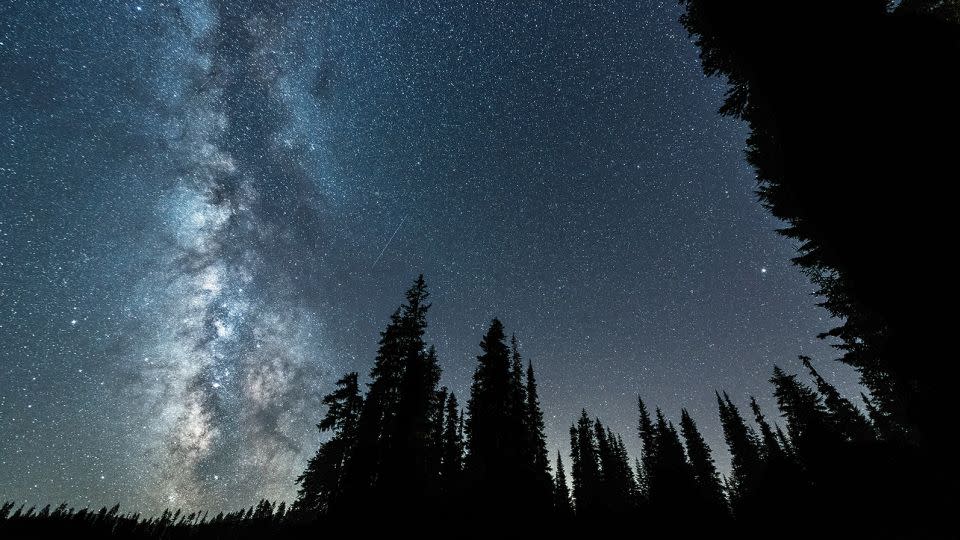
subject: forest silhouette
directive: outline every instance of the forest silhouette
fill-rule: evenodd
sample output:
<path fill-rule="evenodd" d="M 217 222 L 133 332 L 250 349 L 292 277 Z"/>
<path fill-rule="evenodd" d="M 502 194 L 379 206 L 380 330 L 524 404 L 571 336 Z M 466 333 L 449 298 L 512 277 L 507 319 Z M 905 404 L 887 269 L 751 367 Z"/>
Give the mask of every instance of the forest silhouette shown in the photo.
<path fill-rule="evenodd" d="M 740 404 L 720 390 L 716 406 L 732 465 L 723 476 L 688 410 L 664 411 L 638 397 L 636 433 L 620 434 L 585 410 L 571 421 L 569 440 L 553 460 L 547 446 L 535 371 L 501 321 L 493 319 L 481 340 L 469 396 L 457 396 L 442 385 L 436 350 L 424 341 L 430 306 L 426 280 L 419 276 L 381 333 L 377 354 L 364 387 L 359 373 L 346 373 L 324 399 L 318 428 L 326 438 L 297 480 L 298 496 L 292 504 L 267 502 L 230 514 L 172 511 L 150 518 L 113 509 L 25 508 L 11 502 L 0 507 L 0 534 L 61 534 L 152 538 L 314 536 L 333 530 L 413 532 L 421 536 L 479 535 L 483 533 L 577 535 L 622 528 L 640 536 L 795 537 L 957 537 L 950 515 L 956 507 L 957 465 L 953 442 L 955 367 L 941 342 L 952 330 L 945 315 L 954 287 L 940 276 L 954 204 L 945 187 L 955 178 L 960 106 L 955 82 L 960 50 L 960 3 L 953 1 L 855 1 L 816 5 L 757 0 L 684 0 L 682 23 L 698 45 L 705 75 L 726 77 L 729 87 L 720 114 L 741 118 L 748 124 L 747 160 L 756 169 L 760 202 L 787 225 L 780 232 L 800 243 L 796 262 L 817 286 L 822 306 L 843 323 L 820 336 L 837 342 L 841 361 L 856 369 L 866 393 L 852 398 L 842 394 L 803 356 L 804 376 L 774 368 L 769 379 L 778 410 L 763 411 L 755 398 Z M 624 438 L 638 436 L 642 451 L 632 464 Z"/>

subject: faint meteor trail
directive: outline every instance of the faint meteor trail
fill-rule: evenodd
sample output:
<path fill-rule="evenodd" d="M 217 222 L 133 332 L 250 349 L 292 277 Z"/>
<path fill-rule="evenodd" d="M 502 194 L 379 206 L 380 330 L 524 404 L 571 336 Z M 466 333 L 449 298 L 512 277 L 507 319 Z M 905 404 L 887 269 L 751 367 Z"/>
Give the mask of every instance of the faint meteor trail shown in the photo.
<path fill-rule="evenodd" d="M 395 230 L 379 254 L 371 267 L 371 271 L 373 269 L 382 257 L 385 251 L 389 246 L 395 236 L 401 227 L 405 220 L 405 216 L 401 218 L 400 222 Z"/>

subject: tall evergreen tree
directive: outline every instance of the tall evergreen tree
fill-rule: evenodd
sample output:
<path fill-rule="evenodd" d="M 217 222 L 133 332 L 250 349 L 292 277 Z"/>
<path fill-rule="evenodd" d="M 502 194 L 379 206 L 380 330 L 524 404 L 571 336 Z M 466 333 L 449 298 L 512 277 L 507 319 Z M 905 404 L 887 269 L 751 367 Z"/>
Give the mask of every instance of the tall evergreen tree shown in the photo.
<path fill-rule="evenodd" d="M 802 468 L 813 495 L 807 499 L 807 511 L 816 513 L 832 521 L 842 522 L 846 512 L 868 512 L 877 505 L 886 502 L 879 495 L 885 488 L 884 483 L 876 481 L 876 469 L 884 466 L 877 462 L 869 472 L 863 465 L 871 461 L 872 456 L 868 453 L 857 451 L 818 393 L 796 379 L 796 375 L 788 375 L 776 366 L 771 380 L 775 388 L 774 392 L 780 411 L 786 421 L 786 427 L 792 446 L 795 459 Z M 859 487 L 867 489 L 858 499 L 843 495 Z M 842 532 L 849 535 L 855 528 L 851 528 Z"/>
<path fill-rule="evenodd" d="M 657 447 L 655 437 L 655 432 L 650 415 L 642 398 L 638 395 L 638 411 L 639 415 L 638 430 L 639 437 L 642 443 L 642 459 L 638 471 L 640 491 L 644 494 L 645 497 L 649 497 L 650 483 L 650 476 L 655 466 L 656 460 L 656 453 Z"/>
<path fill-rule="evenodd" d="M 528 442 L 527 447 L 532 454 L 532 458 L 530 479 L 532 484 L 531 489 L 531 495 L 532 499 L 528 504 L 531 508 L 542 513 L 547 513 L 550 507 L 553 489 L 546 443 L 545 427 L 532 362 L 528 362 L 526 373 L 526 382 L 524 395 L 526 399 L 524 424 L 526 428 Z"/>
<path fill-rule="evenodd" d="M 523 418 L 513 406 L 517 395 L 511 368 L 510 350 L 504 342 L 504 327 L 498 319 L 494 319 L 480 344 L 482 354 L 478 356 L 478 365 L 474 373 L 468 405 L 467 432 L 468 450 L 466 465 L 473 498 L 472 511 L 498 511 L 505 514 L 518 511 L 524 493 L 515 491 L 505 491 L 501 488 L 524 476 L 525 448 Z"/>
<path fill-rule="evenodd" d="M 315 514 L 327 513 L 342 494 L 343 484 L 343 473 L 357 441 L 358 420 L 363 404 L 363 399 L 360 395 L 357 372 L 352 372 L 337 381 L 335 390 L 323 398 L 322 402 L 327 408 L 326 414 L 317 426 L 321 433 L 331 431 L 334 435 L 321 445 L 314 457 L 310 459 L 306 469 L 296 480 L 299 485 L 298 496 L 293 508 L 297 511 Z"/>
<path fill-rule="evenodd" d="M 758 514 L 767 514 L 779 507 L 788 507 L 802 511 L 809 510 L 812 494 L 805 474 L 797 461 L 793 448 L 779 427 L 771 428 L 755 398 L 751 396 L 750 407 L 761 434 L 761 451 L 763 466 L 760 473 L 754 481 L 755 509 Z M 774 519 L 766 515 L 760 524 L 768 523 Z"/>
<path fill-rule="evenodd" d="M 381 504 L 400 498 L 402 503 L 388 506 L 398 512 L 411 511 L 426 497 L 437 473 L 432 465 L 434 456 L 433 415 L 437 405 L 437 390 L 440 374 L 434 350 L 425 348 L 423 337 L 427 325 L 426 316 L 430 306 L 424 278 L 421 274 L 405 295 L 405 302 L 392 316 L 387 328 L 382 332 L 377 355 L 358 427 L 358 438 L 354 456 L 346 473 L 347 504 L 357 509 L 370 503 Z"/>
<path fill-rule="evenodd" d="M 766 459 L 777 459 L 784 456 L 784 450 L 779 439 L 767 421 L 755 398 L 756 397 L 750 396 L 750 408 L 754 416 L 755 421 L 760 430 L 762 445 L 762 453 Z"/>
<path fill-rule="evenodd" d="M 719 410 L 721 424 L 731 457 L 731 475 L 728 481 L 729 497 L 734 514 L 743 518 L 743 522 L 756 516 L 760 502 L 757 492 L 761 479 L 763 464 L 758 438 L 753 430 L 747 425 L 725 391 L 722 398 L 719 393 L 716 394 Z"/>
<path fill-rule="evenodd" d="M 621 435 L 616 433 L 615 456 L 622 476 L 627 500 L 624 506 L 632 510 L 636 510 L 640 507 L 642 500 L 638 472 L 631 468 L 629 453 Z"/>
<path fill-rule="evenodd" d="M 557 456 L 557 473 L 554 480 L 554 487 L 553 491 L 554 499 L 554 510 L 558 519 L 566 519 L 572 517 L 573 511 L 570 493 L 560 451 L 558 449 Z"/>
<path fill-rule="evenodd" d="M 445 408 L 445 421 L 442 439 L 442 450 L 441 457 L 442 461 L 441 472 L 442 492 L 448 496 L 458 493 L 463 464 L 463 455 L 464 449 L 463 432 L 459 406 L 455 394 L 451 392 L 447 400 Z"/>
<path fill-rule="evenodd" d="M 811 465 L 823 459 L 828 459 L 829 454 L 838 449 L 846 439 L 835 424 L 820 395 L 810 388 L 796 380 L 796 375 L 787 375 L 780 367 L 775 367 L 771 380 L 775 388 L 774 393 L 780 410 L 787 422 L 787 433 L 801 460 Z"/>
<path fill-rule="evenodd" d="M 572 462 L 571 471 L 573 479 L 573 493 L 577 515 L 581 518 L 597 515 L 600 511 L 600 467 L 593 423 L 587 414 L 583 409 L 577 424 L 571 427 L 571 458 Z"/>
<path fill-rule="evenodd" d="M 823 396 L 824 402 L 835 428 L 850 442 L 868 443 L 876 439 L 876 432 L 870 422 L 857 407 L 852 404 L 848 399 L 842 396 L 836 388 L 825 380 L 813 366 L 808 356 L 800 356 L 802 363 L 808 370 L 815 381 L 818 392 Z"/>
<path fill-rule="evenodd" d="M 711 514 L 714 519 L 724 516 L 726 512 L 726 501 L 719 475 L 713 459 L 711 450 L 698 430 L 694 421 L 685 408 L 681 410 L 681 430 L 686 446 L 687 454 L 704 506 L 705 513 Z"/>
<path fill-rule="evenodd" d="M 510 344 L 511 368 L 510 378 L 511 400 L 510 405 L 513 409 L 513 413 L 518 417 L 524 417 L 527 401 L 525 393 L 523 361 L 519 348 L 519 343 L 515 334 L 512 334 Z"/>
<path fill-rule="evenodd" d="M 661 515 L 678 518 L 682 509 L 699 495 L 693 471 L 688 463 L 678 434 L 672 423 L 668 422 L 658 407 L 655 413 L 656 420 L 654 428 L 655 459 L 648 474 L 649 498 L 651 510 Z"/>
<path fill-rule="evenodd" d="M 600 466 L 600 480 L 597 498 L 598 504 L 605 513 L 613 515 L 625 515 L 635 508 L 637 488 L 636 481 L 629 465 L 629 459 L 620 437 L 596 419 L 594 423 L 594 431 L 597 444 L 597 453 Z"/>
<path fill-rule="evenodd" d="M 392 431 L 395 422 L 403 372 L 403 356 L 401 340 L 401 318 L 402 308 L 398 308 L 391 316 L 386 329 L 382 332 L 374 365 L 370 373 L 370 382 L 358 424 L 358 439 L 354 455 L 346 472 L 345 489 L 349 501 L 358 501 L 368 496 L 381 462 L 386 434 Z"/>

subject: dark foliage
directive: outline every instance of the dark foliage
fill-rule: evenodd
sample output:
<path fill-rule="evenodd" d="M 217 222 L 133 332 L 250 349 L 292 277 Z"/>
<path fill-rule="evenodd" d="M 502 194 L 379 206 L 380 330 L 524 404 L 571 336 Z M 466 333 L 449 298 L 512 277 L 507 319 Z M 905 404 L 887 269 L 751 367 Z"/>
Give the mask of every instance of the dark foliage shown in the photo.
<path fill-rule="evenodd" d="M 792 2 L 681 0 L 687 10 L 681 21 L 697 42 L 705 74 L 725 76 L 730 86 L 720 113 L 745 119 L 751 128 L 746 156 L 757 172 L 761 202 L 788 225 L 780 232 L 800 242 L 797 263 L 817 285 L 825 307 L 843 323 L 823 335 L 838 338 L 843 361 L 857 369 L 870 393 L 868 408 L 872 426 L 887 442 L 901 444 L 900 453 L 917 455 L 909 459 L 927 469 L 913 471 L 929 484 L 917 494 L 931 511 L 924 521 L 949 513 L 957 498 L 938 495 L 955 491 L 958 470 L 945 426 L 953 421 L 952 386 L 957 374 L 954 362 L 945 361 L 941 337 L 949 333 L 948 319 L 934 315 L 955 287 L 929 273 L 931 259 L 950 243 L 952 197 L 946 191 L 956 175 L 955 153 L 960 104 L 956 96 L 956 66 L 960 51 L 960 4 L 954 0 L 860 0 L 816 6 Z M 828 392 L 823 394 L 832 415 L 847 416 L 846 437 L 868 437 L 863 421 L 849 417 L 851 410 Z"/>

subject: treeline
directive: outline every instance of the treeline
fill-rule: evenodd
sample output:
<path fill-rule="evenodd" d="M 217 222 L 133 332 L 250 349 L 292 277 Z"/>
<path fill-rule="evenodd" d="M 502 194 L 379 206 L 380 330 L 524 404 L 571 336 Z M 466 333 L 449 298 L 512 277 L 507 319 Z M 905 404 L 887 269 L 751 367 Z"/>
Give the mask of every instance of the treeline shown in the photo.
<path fill-rule="evenodd" d="M 204 538 L 259 538 L 278 533 L 302 534 L 304 530 L 301 522 L 291 519 L 284 502 L 278 504 L 263 500 L 255 506 L 235 512 L 218 514 L 211 516 L 205 512 L 164 511 L 160 516 L 145 517 L 138 513 L 120 514 L 118 504 L 108 510 L 105 506 L 98 511 L 87 509 L 76 509 L 63 504 L 54 508 L 48 505 L 40 509 L 19 507 L 14 502 L 6 502 L 0 508 L 0 535 L 4 538 L 48 537 L 57 538 L 92 538 L 103 537 L 155 539 Z"/>
<path fill-rule="evenodd" d="M 831 523 L 828 533 L 891 535 L 930 532 L 921 507 L 911 502 L 911 494 L 922 488 L 913 447 L 883 433 L 883 418 L 863 395 L 863 411 L 821 376 L 807 357 L 800 357 L 812 381 L 808 384 L 776 367 L 771 378 L 780 421 L 770 421 L 752 397 L 746 416 L 726 393 L 717 393 L 718 413 L 732 462 L 729 476 L 719 474 L 712 453 L 687 410 L 680 410 L 678 426 L 658 407 L 653 412 L 638 398 L 638 434 L 643 452 L 632 464 L 623 437 L 584 411 L 570 430 L 569 484 L 562 454 L 557 452 L 555 473 L 548 456 L 533 364 L 524 363 L 515 336 L 508 339 L 501 321 L 494 319 L 482 339 L 467 406 L 462 410 L 455 395 L 441 386 L 435 350 L 423 342 L 429 296 L 422 275 L 413 286 L 381 335 L 380 346 L 365 394 L 360 389 L 357 373 L 347 374 L 324 400 L 328 410 L 318 429 L 331 434 L 298 480 L 300 488 L 293 512 L 346 523 L 372 513 L 399 524 L 442 518 L 483 525 L 485 518 L 555 527 L 603 526 L 641 521 L 648 531 L 665 534 L 680 526 L 687 533 L 759 537 L 822 534 L 823 523 Z M 783 515 L 795 516 L 789 529 L 783 529 Z"/>
<path fill-rule="evenodd" d="M 424 341 L 430 304 L 424 277 L 419 276 L 381 333 L 377 354 L 364 389 L 356 372 L 345 374 L 322 400 L 327 410 L 317 426 L 326 438 L 297 480 L 298 496 L 291 506 L 263 501 L 253 509 L 214 516 L 168 511 L 155 518 L 118 514 L 118 510 L 16 509 L 11 502 L 0 508 L 0 530 L 28 532 L 84 530 L 94 534 L 153 538 L 258 536 L 263 534 L 310 535 L 319 530 L 347 530 L 361 525 L 369 531 L 408 530 L 427 536 L 442 535 L 446 524 L 469 524 L 468 536 L 491 532 L 549 531 L 557 534 L 642 524 L 647 535 L 709 535 L 723 537 L 908 536 L 932 533 L 935 529 L 920 495 L 927 483 L 917 447 L 885 432 L 886 421 L 866 395 L 862 411 L 819 374 L 808 358 L 800 357 L 810 376 L 810 385 L 776 367 L 770 379 L 779 414 L 771 421 L 751 396 L 746 415 L 726 393 L 716 393 L 718 413 L 731 460 L 730 474 L 721 475 L 693 417 L 682 408 L 677 425 L 659 408 L 651 409 L 638 397 L 637 432 L 642 451 L 631 463 L 624 437 L 584 411 L 570 428 L 569 449 L 550 462 L 533 363 L 523 359 L 516 336 L 508 338 L 502 322 L 494 318 L 482 339 L 466 406 L 443 385 L 436 350 Z"/>

